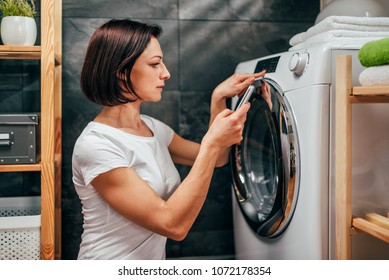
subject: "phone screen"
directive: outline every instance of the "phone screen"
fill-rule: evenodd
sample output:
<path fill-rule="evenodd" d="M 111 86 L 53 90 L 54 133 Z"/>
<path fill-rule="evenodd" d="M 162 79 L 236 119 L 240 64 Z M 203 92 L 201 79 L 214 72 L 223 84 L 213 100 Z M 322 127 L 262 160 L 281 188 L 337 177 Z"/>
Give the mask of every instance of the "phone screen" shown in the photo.
<path fill-rule="evenodd" d="M 254 82 L 248 87 L 246 91 L 240 99 L 239 98 L 238 104 L 235 109 L 235 111 L 239 109 L 242 105 L 249 101 L 252 95 L 256 88 L 260 86 L 262 81 L 263 77 L 258 77 L 260 78 L 256 78 Z"/>
<path fill-rule="evenodd" d="M 235 111 L 239 109 L 242 105 L 249 101 L 250 97 L 251 97 L 253 92 L 254 92 L 255 88 L 253 85 L 250 85 L 247 89 L 246 91 L 239 101 L 237 107 L 236 105 Z"/>

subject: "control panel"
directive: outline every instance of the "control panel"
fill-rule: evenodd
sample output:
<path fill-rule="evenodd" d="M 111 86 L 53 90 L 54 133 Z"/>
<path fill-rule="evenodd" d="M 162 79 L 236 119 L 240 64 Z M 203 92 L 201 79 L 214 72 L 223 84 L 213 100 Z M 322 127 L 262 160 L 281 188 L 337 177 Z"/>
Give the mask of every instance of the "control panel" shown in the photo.
<path fill-rule="evenodd" d="M 276 56 L 271 58 L 258 61 L 254 73 L 262 72 L 260 71 L 266 70 L 266 73 L 271 73 L 275 72 L 280 58 L 280 56 Z"/>

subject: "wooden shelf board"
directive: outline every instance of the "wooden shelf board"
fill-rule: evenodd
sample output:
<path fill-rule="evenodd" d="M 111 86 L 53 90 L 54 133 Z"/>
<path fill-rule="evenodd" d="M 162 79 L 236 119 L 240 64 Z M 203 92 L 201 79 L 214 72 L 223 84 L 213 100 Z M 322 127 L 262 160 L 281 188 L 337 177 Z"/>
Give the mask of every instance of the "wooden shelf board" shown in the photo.
<path fill-rule="evenodd" d="M 389 103 L 389 95 L 369 95 L 352 95 L 350 96 L 349 97 L 349 102 L 352 103 Z"/>
<path fill-rule="evenodd" d="M 352 95 L 375 96 L 380 95 L 389 96 L 389 86 L 356 86 L 352 88 Z"/>
<path fill-rule="evenodd" d="M 376 213 L 369 213 L 365 215 L 365 219 L 369 221 L 370 222 L 374 223 L 388 230 L 389 230 L 389 218 L 386 217 L 378 214 Z"/>
<path fill-rule="evenodd" d="M 349 101 L 352 103 L 389 103 L 389 86 L 354 86 L 356 87 L 352 87 L 351 92 L 351 96 L 350 94 Z"/>
<path fill-rule="evenodd" d="M 41 57 L 41 47 L 39 46 L 12 46 L 0 45 L 0 59 L 40 59 Z"/>
<path fill-rule="evenodd" d="M 21 164 L 19 165 L 0 165 L 0 172 L 21 172 L 36 171 L 40 171 L 41 169 L 41 165 L 39 164 Z"/>
<path fill-rule="evenodd" d="M 352 221 L 352 226 L 359 230 L 360 230 L 377 238 L 388 243 L 389 243 L 389 229 L 387 229 L 375 223 L 369 221 L 362 218 L 354 218 Z"/>
<path fill-rule="evenodd" d="M 37 60 L 41 59 L 41 46 L 12 46 L 0 45 L 0 59 L 32 59 Z M 57 53 L 54 54 L 55 58 L 55 65 L 57 66 L 62 65 L 62 55 Z"/>

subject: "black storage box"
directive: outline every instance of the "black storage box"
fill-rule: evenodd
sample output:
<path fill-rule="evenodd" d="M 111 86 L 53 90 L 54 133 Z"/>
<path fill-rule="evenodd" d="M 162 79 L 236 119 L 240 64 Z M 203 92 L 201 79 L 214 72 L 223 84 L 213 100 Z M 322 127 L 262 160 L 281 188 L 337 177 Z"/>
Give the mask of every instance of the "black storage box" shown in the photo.
<path fill-rule="evenodd" d="M 0 165 L 11 164 L 18 164 L 37 163 L 39 160 L 39 147 L 40 143 L 39 138 L 40 133 L 39 128 L 39 113 L 24 113 L 22 114 L 0 114 Z"/>

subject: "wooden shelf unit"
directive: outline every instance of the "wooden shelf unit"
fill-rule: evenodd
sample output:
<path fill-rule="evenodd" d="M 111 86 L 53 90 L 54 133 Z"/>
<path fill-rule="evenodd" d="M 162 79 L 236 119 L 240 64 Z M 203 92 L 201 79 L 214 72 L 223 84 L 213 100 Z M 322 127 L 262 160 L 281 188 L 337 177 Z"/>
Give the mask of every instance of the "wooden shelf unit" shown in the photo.
<path fill-rule="evenodd" d="M 62 134 L 61 130 L 62 124 L 62 16 L 62 0 L 40 0 L 41 6 L 40 12 L 41 24 L 41 46 L 0 46 L 0 59 L 32 59 L 41 61 L 41 82 L 40 137 L 41 141 L 40 145 L 41 149 L 40 156 L 41 160 L 38 164 L 10 165 L 0 165 L 0 172 L 26 172 L 37 171 L 41 173 L 41 259 L 60 259 L 61 253 L 61 188 Z"/>
<path fill-rule="evenodd" d="M 351 55 L 339 55 L 336 59 L 336 129 L 335 133 L 336 149 L 335 153 L 336 161 L 336 223 L 335 227 L 336 235 L 336 259 L 352 259 L 352 253 L 351 249 L 352 241 L 352 235 L 362 232 L 369 234 L 379 239 L 389 243 L 389 212 L 386 217 L 375 213 L 370 213 L 363 217 L 354 217 L 352 214 L 352 203 L 351 199 L 352 189 L 352 160 L 351 156 L 352 148 L 352 103 L 389 103 L 389 86 L 352 86 L 352 59 Z"/>

